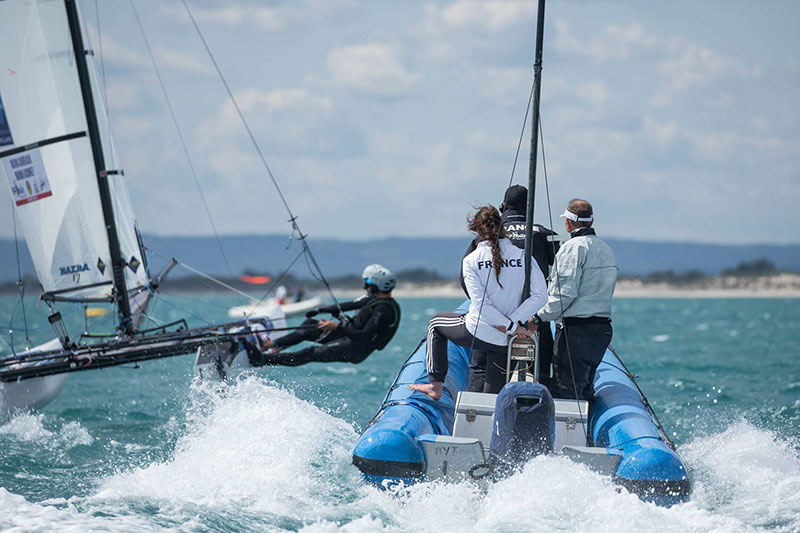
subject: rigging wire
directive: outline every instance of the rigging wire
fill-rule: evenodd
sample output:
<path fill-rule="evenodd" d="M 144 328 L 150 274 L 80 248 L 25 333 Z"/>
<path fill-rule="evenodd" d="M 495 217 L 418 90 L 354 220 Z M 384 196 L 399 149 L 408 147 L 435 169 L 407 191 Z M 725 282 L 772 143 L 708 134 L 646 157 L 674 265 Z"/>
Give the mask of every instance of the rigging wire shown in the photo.
<path fill-rule="evenodd" d="M 138 12 L 133 1 L 129 1 L 142 36 L 163 95 L 171 118 L 174 125 L 193 178 L 196 185 L 212 228 L 214 235 L 227 270 L 230 277 L 234 277 L 222 244 L 207 201 L 201 185 L 181 129 L 178 122 L 164 82 L 162 77 Z"/>
<path fill-rule="evenodd" d="M 222 281 L 217 279 L 210 275 L 206 274 L 199 270 L 184 263 L 179 261 L 177 262 L 177 266 L 181 267 L 213 283 L 223 287 L 256 303 L 256 298 Z"/>
<path fill-rule="evenodd" d="M 262 296 L 252 307 L 253 311 L 245 314 L 244 318 L 250 318 L 261 304 L 272 291 L 278 287 L 280 282 L 288 273 L 301 256 L 305 256 L 305 250 L 301 250 L 299 254 L 295 257 L 282 273 L 268 286 Z"/>
<path fill-rule="evenodd" d="M 190 19 L 231 101 L 255 149 L 286 210 L 290 217 L 289 221 L 292 225 L 293 230 L 297 232 L 303 248 L 310 258 L 327 290 L 341 312 L 341 307 L 321 269 L 307 241 L 307 235 L 303 234 L 297 222 L 297 217 L 291 209 L 247 121 L 209 46 L 186 0 L 181 0 Z"/>
<path fill-rule="evenodd" d="M 587 433 L 587 440 L 589 428 L 584 420 L 584 416 L 580 406 L 580 400 L 578 394 L 574 371 L 573 361 L 569 346 L 567 327 L 564 321 L 564 308 L 562 294 L 561 279 L 558 272 L 558 267 L 556 254 L 554 254 L 553 272 L 555 273 L 559 302 L 559 315 L 562 321 L 562 330 L 564 335 L 567 359 L 569 364 L 571 378 L 575 399 L 580 417 L 581 423 Z M 547 170 L 543 128 L 543 122 L 540 110 L 539 121 L 540 144 L 542 152 L 542 162 L 546 193 L 548 212 L 548 217 L 551 229 L 553 226 L 553 220 L 548 177 Z M 551 241 L 554 253 L 555 253 L 555 242 Z M 555 348 L 555 336 L 554 338 L 554 350 Z"/>
<path fill-rule="evenodd" d="M 30 346 L 31 342 L 29 335 L 29 330 L 24 302 L 24 297 L 25 293 L 24 288 L 24 283 L 22 279 L 18 236 L 16 218 L 16 212 L 13 205 L 13 198 L 12 201 L 12 215 L 14 235 L 15 248 L 17 269 L 18 273 L 18 279 L 17 284 L 19 288 L 20 298 L 20 304 L 22 308 L 22 312 L 26 335 L 25 338 L 25 344 L 26 348 Z M 13 335 L 13 328 L 10 324 L 9 332 Z M 14 315 L 12 312 L 11 320 L 12 324 Z M 12 352 L 16 355 L 16 353 L 12 348 Z"/>
<path fill-rule="evenodd" d="M 530 113 L 532 101 L 536 84 L 535 75 L 530 91 L 522 126 L 515 155 L 509 180 L 506 189 L 510 187 L 513 181 L 517 165 L 522 143 L 524 139 L 527 122 Z M 478 312 L 477 323 L 479 323 L 486 297 L 490 277 L 493 271 L 492 269 L 488 269 L 487 276 Z M 472 340 L 470 344 L 470 353 L 473 350 L 477 332 L 477 326 L 476 324 L 475 332 L 472 336 Z M 495 246 L 499 241 L 500 231 L 494 241 Z M 506 369 L 506 372 L 511 372 L 511 369 Z"/>
<path fill-rule="evenodd" d="M 109 148 L 113 162 L 118 161 L 118 165 L 120 169 L 124 169 L 124 165 L 121 154 L 119 154 L 113 142 L 112 133 L 112 128 L 110 116 L 110 109 L 108 103 L 106 74 L 104 60 L 102 33 L 100 18 L 99 0 L 95 0 L 95 11 L 98 40 L 98 44 L 100 56 L 100 65 L 102 84 L 102 90 L 104 109 L 107 125 L 107 134 L 108 138 L 106 144 Z M 91 41 L 90 36 L 87 31 L 87 39 Z"/>

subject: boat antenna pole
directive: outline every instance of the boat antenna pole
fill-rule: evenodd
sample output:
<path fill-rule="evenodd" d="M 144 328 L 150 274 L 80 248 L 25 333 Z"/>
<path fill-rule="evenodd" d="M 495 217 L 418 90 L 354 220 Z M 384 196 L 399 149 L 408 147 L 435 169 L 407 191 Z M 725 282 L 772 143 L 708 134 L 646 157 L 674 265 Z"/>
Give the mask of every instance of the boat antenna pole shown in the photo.
<path fill-rule="evenodd" d="M 82 96 L 93 157 L 102 209 L 110 250 L 112 273 L 120 329 L 123 334 L 132 334 L 133 330 L 129 298 L 124 273 L 125 262 L 122 256 L 116 225 L 97 116 L 87 61 L 87 55 L 91 53 L 84 46 L 77 5 L 77 0 L 65 0 L 65 5 Z"/>
<path fill-rule="evenodd" d="M 525 281 L 520 301 L 524 301 L 529 296 L 533 246 L 533 224 L 535 196 L 538 138 L 540 115 L 539 116 L 544 28 L 545 6 L 545 0 L 539 0 L 538 6 L 537 27 L 534 70 L 534 87 L 532 121 L 532 127 L 527 204 L 525 239 Z"/>

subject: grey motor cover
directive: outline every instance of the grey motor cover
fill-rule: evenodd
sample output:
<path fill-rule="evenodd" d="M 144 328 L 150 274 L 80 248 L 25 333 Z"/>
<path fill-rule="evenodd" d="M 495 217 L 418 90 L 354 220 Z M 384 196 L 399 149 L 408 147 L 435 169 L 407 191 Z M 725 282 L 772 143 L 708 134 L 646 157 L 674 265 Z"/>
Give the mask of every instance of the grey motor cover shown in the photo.
<path fill-rule="evenodd" d="M 526 382 L 513 382 L 506 385 L 498 395 L 495 410 L 494 425 L 490 447 L 490 459 L 495 477 L 504 477 L 536 455 L 552 452 L 555 435 L 555 409 L 552 397 L 548 389 L 540 383 Z"/>

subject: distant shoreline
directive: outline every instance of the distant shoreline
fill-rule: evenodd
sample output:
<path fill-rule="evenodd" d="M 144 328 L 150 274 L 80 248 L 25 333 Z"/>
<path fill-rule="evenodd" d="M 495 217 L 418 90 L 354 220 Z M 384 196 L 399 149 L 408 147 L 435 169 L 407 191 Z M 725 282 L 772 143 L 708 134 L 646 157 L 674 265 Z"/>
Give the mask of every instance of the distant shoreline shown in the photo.
<path fill-rule="evenodd" d="M 751 277 L 733 276 L 710 278 L 697 283 L 684 285 L 663 283 L 647 283 L 637 279 L 621 279 L 617 284 L 614 296 L 618 298 L 681 298 L 685 299 L 760 298 L 800 298 L 800 275 L 783 273 L 766 276 Z M 439 297 L 449 297 L 458 298 L 465 296 L 458 282 L 430 283 L 402 283 L 401 279 L 393 295 L 404 298 Z M 336 293 L 348 297 L 359 295 L 362 291 L 351 288 L 333 288 Z"/>
<path fill-rule="evenodd" d="M 767 288 L 730 288 L 724 289 L 666 286 L 657 285 L 647 286 L 638 286 L 638 284 L 622 281 L 617 285 L 614 298 L 659 298 L 692 299 L 757 298 L 800 298 L 800 288 L 785 288 L 781 289 Z M 399 287 L 395 290 L 394 295 L 401 298 L 438 297 L 465 297 L 461 288 L 456 282 L 447 284 L 404 287 Z M 355 291 L 350 290 L 341 292 L 345 294 L 361 294 Z"/>
<path fill-rule="evenodd" d="M 616 283 L 615 298 L 681 298 L 685 299 L 758 298 L 800 298 L 800 274 L 783 272 L 756 276 L 727 276 L 707 277 L 689 282 L 651 281 L 639 278 L 622 278 Z M 394 295 L 402 298 L 443 297 L 460 298 L 465 296 L 459 283 L 453 280 L 404 281 L 400 275 Z M 214 293 L 235 294 L 223 288 L 210 286 L 206 280 L 177 279 L 163 284 L 161 292 L 165 294 Z M 359 279 L 355 277 L 342 284 L 333 281 L 332 288 L 337 297 L 348 298 L 363 294 L 363 290 L 357 284 Z M 237 288 L 234 280 L 229 280 L 236 288 L 260 299 L 269 286 L 265 285 L 257 288 L 240 284 Z M 327 296 L 327 292 L 318 284 L 305 283 L 308 297 L 314 295 Z M 13 283 L 0 288 L 0 296 L 18 296 L 18 289 Z M 289 282 L 287 286 L 291 293 L 294 288 Z"/>

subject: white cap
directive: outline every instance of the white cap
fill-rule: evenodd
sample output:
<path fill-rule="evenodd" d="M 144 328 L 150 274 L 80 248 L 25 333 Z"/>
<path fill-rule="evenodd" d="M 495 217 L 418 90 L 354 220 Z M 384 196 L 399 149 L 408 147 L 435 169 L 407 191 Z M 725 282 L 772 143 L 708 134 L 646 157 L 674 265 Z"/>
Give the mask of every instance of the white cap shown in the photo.
<path fill-rule="evenodd" d="M 594 221 L 593 216 L 585 217 L 580 217 L 576 214 L 572 212 L 567 209 L 559 216 L 562 218 L 566 218 L 572 221 L 579 222 L 590 222 Z"/>

